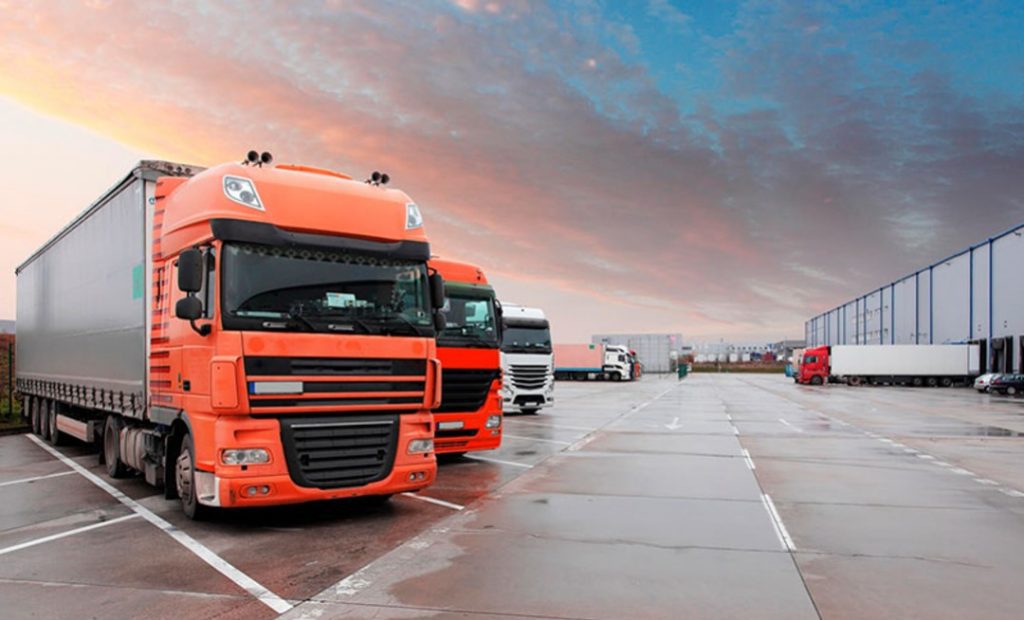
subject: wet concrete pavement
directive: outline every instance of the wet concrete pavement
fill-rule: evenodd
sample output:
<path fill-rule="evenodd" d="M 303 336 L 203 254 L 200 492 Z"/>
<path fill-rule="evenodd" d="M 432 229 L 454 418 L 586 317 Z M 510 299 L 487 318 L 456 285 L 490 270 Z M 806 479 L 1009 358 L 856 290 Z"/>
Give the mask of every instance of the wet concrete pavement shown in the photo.
<path fill-rule="evenodd" d="M 1024 443 L 1024 402 L 950 389 L 800 387 L 776 376 L 694 375 L 684 381 L 652 377 L 636 384 L 558 383 L 558 406 L 535 416 L 509 416 L 501 449 L 443 463 L 437 483 L 417 497 L 398 496 L 385 506 L 353 501 L 221 514 L 209 523 L 191 523 L 169 502 L 138 480 L 110 481 L 116 488 L 292 607 L 284 616 L 292 618 L 860 618 L 864 617 L 1017 618 L 1024 609 L 1024 593 L 1015 587 L 1024 571 Z M 277 617 L 276 611 L 178 541 L 23 436 L 0 437 L 0 603 L 4 617 Z M 94 455 L 77 446 L 60 452 L 99 475 Z"/>

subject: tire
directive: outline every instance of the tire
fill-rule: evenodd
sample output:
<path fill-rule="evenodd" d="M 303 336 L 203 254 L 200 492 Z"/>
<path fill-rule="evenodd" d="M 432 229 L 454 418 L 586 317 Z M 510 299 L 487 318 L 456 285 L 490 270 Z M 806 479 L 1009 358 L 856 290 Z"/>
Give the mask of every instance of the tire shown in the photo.
<path fill-rule="evenodd" d="M 43 440 L 50 441 L 50 417 L 55 408 L 55 402 L 51 400 L 46 400 L 43 407 L 40 408 L 40 413 L 38 417 L 40 429 L 38 434 Z"/>
<path fill-rule="evenodd" d="M 64 445 L 66 443 L 64 434 L 58 430 L 57 425 L 58 407 L 56 403 L 53 403 L 49 410 L 47 422 L 49 428 L 48 437 L 49 441 L 52 446 L 57 447 Z"/>
<path fill-rule="evenodd" d="M 818 376 L 813 376 L 810 380 L 811 385 L 814 385 L 819 386 L 823 384 L 823 380 L 822 377 Z"/>
<path fill-rule="evenodd" d="M 852 386 L 860 386 L 863 380 L 859 377 L 853 376 L 855 377 L 850 377 L 848 380 L 848 384 Z"/>
<path fill-rule="evenodd" d="M 1015 396 L 1018 392 L 1017 388 L 1013 386 L 1009 386 L 1011 387 L 1006 388 L 1005 393 L 1011 396 Z"/>
<path fill-rule="evenodd" d="M 942 378 L 940 382 L 941 386 L 946 388 L 951 387 L 953 383 L 952 379 L 951 379 L 947 377 L 946 378 Z"/>
<path fill-rule="evenodd" d="M 129 469 L 120 458 L 120 446 L 119 437 L 123 424 L 118 416 L 111 415 L 108 416 L 104 425 L 103 436 L 103 446 L 102 446 L 104 461 L 108 476 L 115 479 L 128 477 Z"/>
<path fill-rule="evenodd" d="M 929 377 L 927 380 L 927 385 L 930 387 L 935 387 L 939 384 L 937 379 L 933 377 Z"/>
<path fill-rule="evenodd" d="M 193 520 L 204 520 L 210 516 L 212 509 L 199 503 L 195 491 L 195 454 L 193 441 L 190 435 L 186 435 L 183 439 L 180 452 L 175 462 L 175 478 L 176 488 L 184 515 Z"/>
<path fill-rule="evenodd" d="M 37 397 L 31 397 L 30 416 L 30 424 L 32 433 L 38 436 L 41 432 L 40 410 L 43 400 Z"/>
<path fill-rule="evenodd" d="M 923 380 L 919 377 L 914 377 L 912 380 L 912 385 L 915 387 L 921 387 L 923 384 Z"/>

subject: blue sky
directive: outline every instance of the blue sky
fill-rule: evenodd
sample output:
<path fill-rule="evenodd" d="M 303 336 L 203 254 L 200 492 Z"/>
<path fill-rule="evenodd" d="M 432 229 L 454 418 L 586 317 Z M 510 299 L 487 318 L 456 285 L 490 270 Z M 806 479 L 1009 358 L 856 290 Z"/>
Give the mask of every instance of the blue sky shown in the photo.
<path fill-rule="evenodd" d="M 805 318 L 1024 220 L 1024 2 L 682 2 L 670 0 L 531 2 L 523 0 L 334 0 L 313 4 L 241 1 L 114 4 L 105 0 L 36 4 L 0 3 L 0 92 L 10 110 L 7 138 L 18 152 L 35 153 L 42 134 L 65 146 L 60 155 L 71 161 L 94 148 L 118 156 L 90 161 L 88 176 L 71 186 L 34 195 L 32 216 L 25 217 L 21 190 L 0 205 L 8 228 L 0 227 L 0 271 L 7 274 L 27 252 L 124 172 L 122 160 L 136 154 L 211 165 L 250 149 L 271 150 L 279 160 L 337 168 L 357 175 L 382 167 L 422 205 L 436 251 L 483 265 L 506 300 L 548 308 L 558 341 L 586 340 L 594 332 L 671 331 L 699 338 L 775 339 L 801 335 Z M 33 155 L 0 172 L 0 187 L 23 188 L 53 173 L 49 158 Z M 0 278 L 0 317 L 13 314 L 13 277 Z"/>

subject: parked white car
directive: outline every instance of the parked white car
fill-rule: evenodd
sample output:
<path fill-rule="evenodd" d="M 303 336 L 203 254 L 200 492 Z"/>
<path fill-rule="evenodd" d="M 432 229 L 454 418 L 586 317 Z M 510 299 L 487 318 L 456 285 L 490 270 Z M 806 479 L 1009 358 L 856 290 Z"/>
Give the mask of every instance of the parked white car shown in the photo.
<path fill-rule="evenodd" d="M 977 377 L 973 385 L 976 390 L 980 392 L 989 392 L 991 384 L 993 378 L 998 377 L 999 373 L 988 373 Z"/>

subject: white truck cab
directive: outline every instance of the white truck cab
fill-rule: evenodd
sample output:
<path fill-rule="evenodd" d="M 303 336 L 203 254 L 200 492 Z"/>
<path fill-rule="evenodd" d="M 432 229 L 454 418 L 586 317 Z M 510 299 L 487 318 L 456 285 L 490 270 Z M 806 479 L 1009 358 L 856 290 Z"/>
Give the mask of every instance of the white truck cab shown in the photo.
<path fill-rule="evenodd" d="M 542 309 L 513 305 L 503 305 L 503 337 L 501 351 L 501 361 L 504 378 L 502 388 L 503 408 L 505 412 L 516 411 L 524 413 L 535 413 L 542 408 L 553 403 L 554 373 L 552 347 L 549 324 Z"/>
<path fill-rule="evenodd" d="M 609 379 L 623 381 L 629 381 L 633 379 L 633 368 L 631 356 L 628 347 L 621 345 L 605 345 L 605 352 L 602 370 Z"/>

